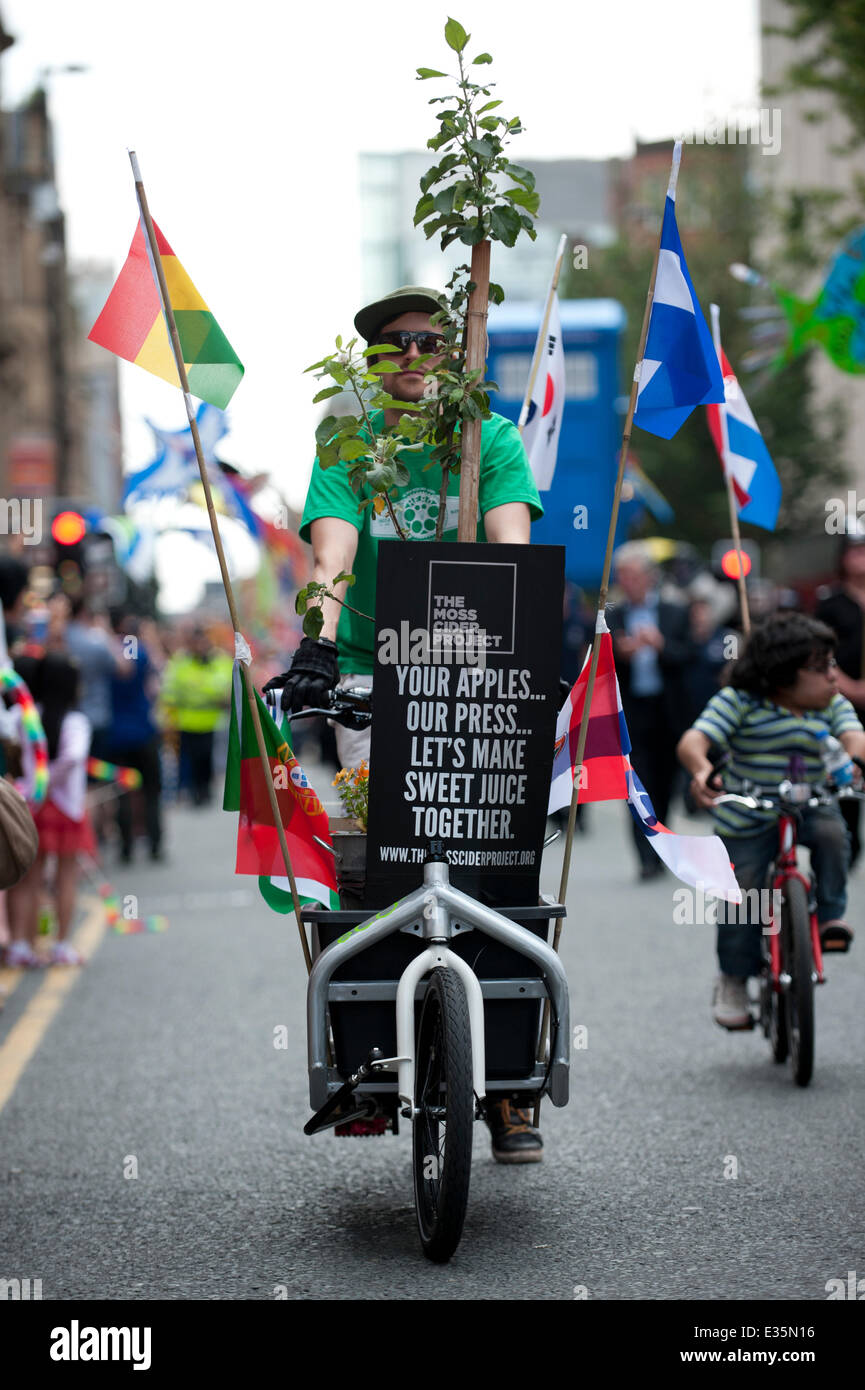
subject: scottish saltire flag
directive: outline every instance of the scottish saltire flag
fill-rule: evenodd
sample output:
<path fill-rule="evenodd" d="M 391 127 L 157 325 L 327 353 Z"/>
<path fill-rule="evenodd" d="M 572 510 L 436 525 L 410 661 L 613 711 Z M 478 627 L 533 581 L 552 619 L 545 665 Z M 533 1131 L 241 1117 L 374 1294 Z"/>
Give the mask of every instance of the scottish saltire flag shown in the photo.
<path fill-rule="evenodd" d="M 660 858 L 680 880 L 692 886 L 701 888 L 706 894 L 736 903 L 743 900 L 725 845 L 717 835 L 688 836 L 675 833 L 658 821 L 650 799 L 633 766 L 627 759 L 628 801 L 631 814 Z"/>
<path fill-rule="evenodd" d="M 553 482 L 565 400 L 565 365 L 558 298 L 554 292 L 546 333 L 542 343 L 540 332 L 534 356 L 539 363 L 525 421 L 522 425 L 522 441 L 527 453 L 535 482 L 539 491 L 549 490 Z"/>
<path fill-rule="evenodd" d="M 624 800 L 627 794 L 624 755 L 631 750 L 615 671 L 610 633 L 604 623 L 589 718 L 578 798 L 580 804 L 591 801 Z M 577 745 L 587 689 L 591 648 L 580 674 L 558 716 L 548 815 L 570 804 L 577 764 Z"/>
<path fill-rule="evenodd" d="M 126 475 L 124 482 L 123 503 L 136 502 L 185 493 L 189 487 L 201 480 L 190 426 L 173 431 L 164 430 L 149 421 L 149 426 L 155 437 L 157 452 L 153 460 L 137 471 Z M 205 402 L 196 411 L 196 421 L 205 461 L 209 466 L 211 482 L 217 481 L 215 450 L 218 443 L 229 431 L 226 412 Z"/>
<path fill-rule="evenodd" d="M 655 286 L 643 359 L 639 366 L 639 385 L 634 423 L 648 432 L 665 439 L 672 438 L 697 405 L 724 400 L 723 382 L 712 339 L 689 275 L 676 221 L 674 177 L 670 180 L 665 205 Z M 674 155 L 674 176 L 677 167 Z"/>
<path fill-rule="evenodd" d="M 726 417 L 728 450 L 724 458 L 721 407 L 714 403 L 707 406 L 708 426 L 725 473 L 731 480 L 739 516 L 742 520 L 774 531 L 781 499 L 781 483 L 757 424 L 723 349 L 721 353 L 726 402 L 724 412 Z"/>
<path fill-rule="evenodd" d="M 142 213 L 125 262 L 102 311 L 88 336 L 91 341 L 179 387 L 180 382 L 163 310 L 160 290 Z M 245 371 L 208 307 L 158 227 L 153 223 L 157 247 L 180 342 L 190 393 L 218 407 L 227 406 Z"/>

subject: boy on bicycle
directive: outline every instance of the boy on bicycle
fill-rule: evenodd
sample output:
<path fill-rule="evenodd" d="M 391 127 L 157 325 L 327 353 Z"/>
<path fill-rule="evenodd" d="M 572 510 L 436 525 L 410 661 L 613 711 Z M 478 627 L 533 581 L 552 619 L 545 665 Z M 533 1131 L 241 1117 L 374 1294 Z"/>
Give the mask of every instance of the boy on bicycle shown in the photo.
<path fill-rule="evenodd" d="M 733 665 L 727 685 L 716 694 L 678 744 L 678 758 L 692 775 L 691 792 L 695 803 L 711 810 L 717 832 L 725 842 L 742 891 L 756 887 L 758 893 L 745 895 L 746 904 L 757 898 L 777 849 L 777 815 L 771 810 L 746 808 L 735 803 L 713 804 L 719 792 L 710 751 L 728 753 L 731 776 L 773 790 L 788 774 L 789 760 L 797 755 L 803 760 L 803 779 L 816 784 L 826 779 L 820 748 L 827 733 L 836 737 L 850 757 L 865 758 L 865 731 L 850 702 L 838 690 L 835 636 L 828 627 L 804 615 L 783 611 L 771 615 L 755 627 L 739 660 Z M 802 808 L 798 840 L 810 849 L 816 888 L 818 926 L 823 950 L 847 951 L 853 934 L 844 918 L 849 850 L 848 832 L 836 804 Z M 750 1027 L 746 979 L 761 970 L 761 924 L 745 907 L 718 902 L 718 954 L 720 971 L 713 998 L 713 1017 L 719 1025 L 730 1030 Z"/>

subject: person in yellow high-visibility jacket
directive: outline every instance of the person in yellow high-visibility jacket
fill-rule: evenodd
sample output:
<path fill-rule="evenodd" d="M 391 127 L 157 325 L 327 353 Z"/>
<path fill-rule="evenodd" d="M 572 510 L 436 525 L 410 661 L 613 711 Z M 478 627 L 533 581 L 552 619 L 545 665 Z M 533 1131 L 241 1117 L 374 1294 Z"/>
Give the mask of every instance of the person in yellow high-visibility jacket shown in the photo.
<path fill-rule="evenodd" d="M 186 647 L 175 652 L 164 669 L 160 703 L 166 725 L 179 731 L 181 769 L 186 771 L 189 778 L 193 805 L 206 805 L 211 799 L 214 733 L 230 705 L 233 663 L 228 655 L 213 647 L 205 630 L 197 625 L 192 631 Z"/>

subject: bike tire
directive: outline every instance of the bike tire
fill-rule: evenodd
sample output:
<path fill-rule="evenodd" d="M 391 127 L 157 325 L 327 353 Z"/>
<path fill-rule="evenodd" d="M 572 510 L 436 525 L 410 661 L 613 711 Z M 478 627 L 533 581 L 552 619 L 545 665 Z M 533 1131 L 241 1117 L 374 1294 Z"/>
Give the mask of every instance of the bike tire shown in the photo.
<path fill-rule="evenodd" d="M 782 946 L 785 971 L 792 977 L 786 993 L 786 1016 L 794 1081 L 801 1087 L 807 1086 L 812 1078 L 814 1055 L 814 996 L 813 963 L 808 896 L 802 883 L 797 879 L 790 879 L 785 883 L 782 913 Z"/>
<path fill-rule="evenodd" d="M 450 1259 L 460 1242 L 467 1207 L 470 1179 L 474 1106 L 470 1019 L 464 984 L 453 969 L 437 968 L 432 971 L 423 1004 L 418 1035 L 415 1080 L 415 1112 L 412 1140 L 415 1202 L 419 1235 L 424 1253 L 432 1262 L 443 1263 Z"/>

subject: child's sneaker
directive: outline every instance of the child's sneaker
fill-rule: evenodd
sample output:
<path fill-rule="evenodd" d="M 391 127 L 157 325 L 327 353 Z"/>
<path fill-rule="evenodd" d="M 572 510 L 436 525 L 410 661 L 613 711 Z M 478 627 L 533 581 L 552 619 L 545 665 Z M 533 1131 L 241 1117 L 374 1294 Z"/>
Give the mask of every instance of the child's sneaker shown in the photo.
<path fill-rule="evenodd" d="M 713 1017 L 716 1023 L 729 1030 L 734 1030 L 750 1028 L 752 1023 L 747 991 L 747 979 L 721 974 L 716 983 L 713 996 Z"/>
<path fill-rule="evenodd" d="M 45 964 L 43 960 L 33 949 L 27 941 L 13 941 L 7 948 L 5 963 L 8 968 L 16 969 L 25 968 L 38 968 Z"/>
<path fill-rule="evenodd" d="M 54 942 L 51 954 L 51 964 L 55 964 L 74 966 L 80 966 L 84 964 L 84 959 L 78 951 L 67 942 L 63 941 Z"/>

